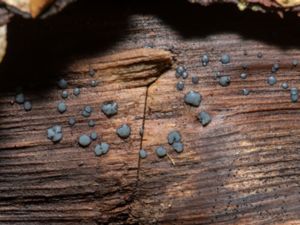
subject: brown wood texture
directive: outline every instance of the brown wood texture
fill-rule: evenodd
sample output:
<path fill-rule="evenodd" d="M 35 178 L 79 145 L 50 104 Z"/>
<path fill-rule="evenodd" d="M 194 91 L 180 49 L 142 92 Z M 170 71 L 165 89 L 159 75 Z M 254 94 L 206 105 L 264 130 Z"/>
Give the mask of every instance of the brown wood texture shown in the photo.
<path fill-rule="evenodd" d="M 293 68 L 291 64 L 293 59 L 300 59 L 300 22 L 294 15 L 280 21 L 276 16 L 247 13 L 241 14 L 231 7 L 204 8 L 192 6 L 183 1 L 170 5 L 171 1 L 151 3 L 113 1 L 108 4 L 78 2 L 56 17 L 43 21 L 23 21 L 15 18 L 9 28 L 9 39 L 8 54 L 0 70 L 1 77 L 0 116 L 0 224 L 300 224 L 300 168 L 300 103 L 290 103 L 289 90 L 284 90 L 279 86 L 286 80 L 291 87 L 300 87 L 299 67 Z M 102 139 L 113 145 L 110 152 L 102 157 L 95 157 L 92 146 L 86 149 L 80 148 L 77 143 L 78 135 L 97 130 Z M 56 112 L 56 105 L 60 100 L 60 92 L 54 83 L 58 77 L 65 77 L 70 83 L 69 90 L 77 86 L 83 88 L 80 97 L 71 96 L 66 102 L 70 110 L 61 115 Z M 191 76 L 185 82 L 186 86 L 182 92 L 176 91 L 175 85 L 177 81 L 174 70 L 176 65 L 185 65 L 190 73 L 200 76 L 200 84 L 191 84 Z M 33 110 L 25 113 L 18 104 L 11 105 L 15 87 L 23 85 L 25 94 L 33 101 Z M 180 130 L 185 148 L 183 154 L 175 154 L 167 144 L 167 133 L 175 129 Z M 118 115 L 108 120 L 98 109 L 102 102 L 111 99 L 118 100 L 120 108 Z M 63 124 L 64 138 L 61 143 L 53 145 L 46 137 L 46 128 L 56 123 Z M 200 91 L 204 99 L 198 109 L 183 104 L 183 95 L 190 90 Z M 93 130 L 87 126 L 87 120 L 80 117 L 80 110 L 87 104 L 93 106 L 96 126 Z M 124 122 L 131 124 L 133 133 L 129 140 L 120 140 L 115 133 L 115 129 Z M 278 82 L 273 86 L 267 85 L 266 80 L 274 62 L 280 62 L 280 69 L 276 75 Z M 205 110 L 212 115 L 212 122 L 204 129 L 195 117 L 200 110 Z M 215 76 L 216 70 L 230 75 L 232 80 L 230 87 L 220 87 Z M 169 158 L 158 159 L 154 151 L 159 144 L 165 146 L 174 165 Z M 96 79 L 101 82 L 97 88 L 90 87 L 89 66 L 96 70 Z M 222 66 L 219 61 L 220 55 L 225 52 L 231 55 L 232 63 Z M 201 67 L 200 56 L 207 52 L 212 59 L 207 67 Z M 244 63 L 249 64 L 248 77 L 245 81 L 239 78 Z M 138 160 L 138 150 L 142 147 L 149 151 L 148 159 Z M 73 115 L 77 117 L 78 122 L 72 130 L 67 124 L 67 118 Z M 242 96 L 241 91 L 244 87 L 250 90 L 250 96 Z M 144 125 L 144 135 L 140 138 L 138 129 Z M 257 52 L 263 52 L 263 58 L 257 58 Z"/>

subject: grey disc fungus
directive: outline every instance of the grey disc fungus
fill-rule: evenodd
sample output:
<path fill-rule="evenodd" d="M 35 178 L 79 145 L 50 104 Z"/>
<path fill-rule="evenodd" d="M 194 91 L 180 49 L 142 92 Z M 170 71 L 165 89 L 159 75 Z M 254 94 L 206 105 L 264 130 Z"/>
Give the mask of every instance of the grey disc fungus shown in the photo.
<path fill-rule="evenodd" d="M 209 56 L 206 54 L 204 54 L 201 59 L 202 65 L 203 67 L 204 65 L 204 67 L 208 65 L 209 61 Z"/>
<path fill-rule="evenodd" d="M 198 114 L 198 118 L 200 122 L 202 125 L 203 126 L 207 126 L 211 121 L 211 117 L 207 112 L 203 111 Z"/>
<path fill-rule="evenodd" d="M 174 143 L 182 141 L 181 140 L 181 133 L 180 135 L 179 131 L 171 131 L 168 135 L 167 140 L 168 138 L 168 143 L 171 145 Z"/>
<path fill-rule="evenodd" d="M 63 136 L 62 129 L 62 127 L 58 125 L 56 125 L 52 127 L 47 129 L 47 134 L 48 140 L 49 138 L 52 142 L 56 143 L 60 141 L 61 141 L 61 140 Z"/>
<path fill-rule="evenodd" d="M 182 66 L 180 66 L 176 68 L 176 73 L 175 74 L 176 78 L 182 77 L 183 73 L 186 72 L 186 68 Z"/>
<path fill-rule="evenodd" d="M 92 111 L 92 110 L 91 106 L 85 106 L 82 112 L 82 116 L 87 117 L 89 117 L 91 115 Z"/>
<path fill-rule="evenodd" d="M 77 87 L 73 89 L 73 95 L 75 96 L 79 96 L 81 91 L 80 92 L 80 88 Z"/>
<path fill-rule="evenodd" d="M 90 134 L 90 138 L 93 140 L 96 140 L 98 137 L 97 131 L 96 133 L 95 131 Z"/>
<path fill-rule="evenodd" d="M 81 135 L 79 138 L 78 142 L 80 146 L 85 147 L 89 146 L 91 142 L 91 138 L 87 135 L 83 134 L 85 135 Z"/>
<path fill-rule="evenodd" d="M 95 80 L 92 80 L 91 83 L 91 87 L 96 87 L 98 84 L 99 83 Z"/>
<path fill-rule="evenodd" d="M 64 90 L 63 92 L 62 90 L 61 97 L 65 99 L 68 98 L 68 94 L 67 90 Z"/>
<path fill-rule="evenodd" d="M 298 101 L 299 96 L 298 89 L 296 88 L 291 88 L 290 91 L 290 96 L 291 102 L 295 103 L 296 102 Z"/>
<path fill-rule="evenodd" d="M 248 75 L 248 74 L 244 72 L 240 74 L 240 78 L 242 79 L 246 79 Z"/>
<path fill-rule="evenodd" d="M 148 154 L 147 151 L 146 151 L 143 149 L 142 148 L 139 152 L 139 156 L 142 160 L 143 159 L 147 158 Z"/>
<path fill-rule="evenodd" d="M 220 59 L 220 61 L 222 64 L 226 64 L 230 63 L 230 59 L 231 60 L 229 55 L 227 54 L 223 54 Z"/>
<path fill-rule="evenodd" d="M 242 89 L 242 94 L 246 96 L 249 95 L 250 91 L 247 89 Z"/>
<path fill-rule="evenodd" d="M 183 90 L 185 85 L 183 81 L 179 81 L 176 85 L 176 89 L 179 91 Z"/>
<path fill-rule="evenodd" d="M 129 125 L 125 124 L 121 125 L 121 126 L 117 128 L 116 132 L 119 137 L 125 139 L 129 137 L 131 133 L 131 129 Z"/>
<path fill-rule="evenodd" d="M 85 106 L 84 111 L 88 112 L 89 113 L 93 112 L 92 111 L 92 107 L 90 106 Z"/>
<path fill-rule="evenodd" d="M 249 66 L 247 65 L 249 64 L 243 64 L 242 67 L 244 70 L 247 70 Z"/>
<path fill-rule="evenodd" d="M 74 126 L 76 122 L 76 119 L 74 117 L 70 117 L 68 120 L 68 124 L 71 126 Z"/>
<path fill-rule="evenodd" d="M 172 148 L 178 153 L 179 153 L 183 152 L 184 148 L 184 145 L 180 142 L 176 142 L 172 144 Z"/>
<path fill-rule="evenodd" d="M 285 83 L 282 83 L 281 87 L 284 89 L 288 89 L 289 86 L 288 83 L 284 82 Z"/>
<path fill-rule="evenodd" d="M 64 79 L 60 79 L 57 84 L 58 84 L 59 88 L 64 89 L 66 89 L 68 85 L 67 81 Z"/>
<path fill-rule="evenodd" d="M 67 107 L 65 103 L 64 102 L 60 102 L 57 107 L 58 112 L 63 113 L 66 111 L 67 111 Z"/>
<path fill-rule="evenodd" d="M 157 149 L 155 150 L 158 157 L 161 158 L 165 157 L 167 154 L 167 152 L 165 148 L 161 146 L 157 147 L 159 148 L 155 148 Z"/>
<path fill-rule="evenodd" d="M 87 111 L 82 111 L 82 116 L 85 117 L 89 117 L 91 113 L 85 112 Z"/>
<path fill-rule="evenodd" d="M 295 68 L 299 63 L 299 61 L 295 59 L 292 61 L 292 64 Z"/>
<path fill-rule="evenodd" d="M 277 83 L 277 80 L 275 76 L 272 75 L 268 77 L 267 82 L 269 85 L 273 85 Z"/>
<path fill-rule="evenodd" d="M 26 112 L 27 111 L 31 111 L 32 107 L 32 103 L 29 101 L 25 101 L 23 106 Z"/>
<path fill-rule="evenodd" d="M 190 74 L 186 71 L 185 70 L 182 74 L 182 78 L 185 79 L 187 79 L 189 75 Z"/>
<path fill-rule="evenodd" d="M 96 124 L 94 120 L 89 120 L 88 123 L 89 128 L 90 127 L 94 127 Z"/>
<path fill-rule="evenodd" d="M 226 75 L 225 76 L 221 76 L 219 79 L 219 83 L 222 87 L 226 87 L 230 85 L 231 80 L 230 76 Z"/>
<path fill-rule="evenodd" d="M 23 104 L 25 100 L 25 97 L 23 93 L 18 93 L 15 97 L 15 101 L 19 104 Z"/>
<path fill-rule="evenodd" d="M 192 78 L 192 83 L 194 84 L 198 84 L 199 82 L 199 76 L 195 75 L 193 75 Z"/>
<path fill-rule="evenodd" d="M 260 52 L 257 53 L 257 58 L 262 58 L 263 56 L 264 55 Z"/>
<path fill-rule="evenodd" d="M 118 104 L 114 101 L 107 101 L 109 102 L 104 102 L 101 106 L 101 111 L 108 117 L 110 117 L 117 114 L 118 110 Z"/>
<path fill-rule="evenodd" d="M 105 142 L 103 142 L 101 143 L 96 145 L 95 148 L 95 154 L 96 156 L 100 156 L 107 153 L 109 151 L 110 147 L 110 145 Z"/>
<path fill-rule="evenodd" d="M 278 63 L 274 63 L 276 64 L 273 64 L 271 71 L 273 73 L 277 72 L 278 71 L 280 67 Z"/>
<path fill-rule="evenodd" d="M 92 78 L 94 76 L 96 72 L 95 71 L 95 70 L 90 67 L 89 70 L 89 74 Z"/>
<path fill-rule="evenodd" d="M 198 92 L 194 91 L 190 91 L 186 94 L 185 94 L 184 98 L 184 102 L 189 105 L 196 107 L 198 107 L 200 105 L 202 98 L 202 97 Z"/>

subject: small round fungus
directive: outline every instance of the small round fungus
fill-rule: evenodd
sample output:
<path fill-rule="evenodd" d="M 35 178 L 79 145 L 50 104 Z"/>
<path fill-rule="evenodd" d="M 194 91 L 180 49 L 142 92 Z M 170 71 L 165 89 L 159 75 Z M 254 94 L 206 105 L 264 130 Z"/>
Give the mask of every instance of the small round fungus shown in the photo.
<path fill-rule="evenodd" d="M 82 111 L 82 116 L 85 117 L 89 117 L 91 113 L 85 112 L 87 111 Z"/>
<path fill-rule="evenodd" d="M 249 66 L 247 65 L 249 64 L 243 64 L 242 67 L 244 70 L 247 70 Z"/>
<path fill-rule="evenodd" d="M 25 100 L 25 97 L 23 93 L 20 93 L 15 96 L 15 101 L 19 104 L 23 104 Z"/>
<path fill-rule="evenodd" d="M 298 101 L 299 96 L 298 89 L 296 88 L 291 88 L 290 91 L 290 98 L 293 103 Z"/>
<path fill-rule="evenodd" d="M 171 131 L 168 135 L 167 140 L 168 138 L 168 143 L 171 145 L 174 143 L 182 141 L 181 140 L 181 136 L 179 132 L 180 131 Z"/>
<path fill-rule="evenodd" d="M 299 61 L 295 59 L 292 61 L 292 64 L 295 68 L 299 63 Z"/>
<path fill-rule="evenodd" d="M 273 73 L 277 72 L 278 71 L 280 67 L 278 63 L 274 63 L 276 64 L 273 64 L 271 71 Z"/>
<path fill-rule="evenodd" d="M 183 151 L 184 149 L 184 145 L 180 142 L 176 142 L 172 144 L 173 149 L 178 153 L 184 152 Z"/>
<path fill-rule="evenodd" d="M 101 143 L 96 145 L 95 150 L 95 154 L 96 156 L 100 156 L 107 153 L 109 151 L 110 145 L 104 142 Z"/>
<path fill-rule="evenodd" d="M 250 91 L 247 89 L 242 89 L 242 94 L 246 96 L 249 95 Z"/>
<path fill-rule="evenodd" d="M 201 59 L 202 65 L 203 67 L 204 65 L 204 67 L 208 65 L 209 61 L 209 56 L 206 54 L 204 54 Z"/>
<path fill-rule="evenodd" d="M 86 106 L 84 107 L 84 111 L 87 111 L 85 112 L 91 113 L 92 111 L 92 107 L 90 106 Z"/>
<path fill-rule="evenodd" d="M 248 74 L 244 72 L 240 74 L 240 78 L 242 79 L 246 79 L 248 75 Z"/>
<path fill-rule="evenodd" d="M 101 111 L 108 117 L 110 117 L 117 114 L 118 110 L 118 104 L 114 101 L 107 101 L 109 102 L 104 102 L 101 106 Z"/>
<path fill-rule="evenodd" d="M 211 121 L 211 117 L 208 113 L 203 111 L 202 113 L 201 111 L 198 115 L 198 118 L 200 122 L 202 125 L 203 126 L 204 126 L 208 125 Z"/>
<path fill-rule="evenodd" d="M 97 131 L 96 133 L 95 131 L 90 134 L 90 138 L 93 140 L 96 140 L 98 137 Z"/>
<path fill-rule="evenodd" d="M 122 125 L 118 128 L 117 128 L 116 132 L 117 134 L 120 138 L 124 138 L 124 139 L 129 137 L 131 133 L 131 128 L 128 126 L 130 125 L 124 124 Z"/>
<path fill-rule="evenodd" d="M 68 85 L 67 81 L 63 79 L 60 79 L 57 84 L 58 84 L 59 88 L 64 89 L 66 89 Z"/>
<path fill-rule="evenodd" d="M 76 122 L 76 119 L 74 117 L 70 117 L 68 120 L 68 124 L 71 126 L 74 126 Z"/>
<path fill-rule="evenodd" d="M 186 68 L 182 66 L 180 66 L 176 68 L 176 73 L 175 74 L 176 78 L 182 77 L 183 73 L 186 72 Z"/>
<path fill-rule="evenodd" d="M 96 87 L 98 84 L 99 83 L 95 80 L 92 80 L 91 83 L 91 87 Z"/>
<path fill-rule="evenodd" d="M 91 142 L 91 138 L 87 135 L 81 135 L 79 138 L 78 142 L 80 146 L 85 147 L 89 146 Z"/>
<path fill-rule="evenodd" d="M 77 96 L 80 95 L 80 91 L 81 93 L 80 88 L 77 87 L 73 89 L 73 95 Z"/>
<path fill-rule="evenodd" d="M 49 138 L 52 142 L 56 143 L 59 142 L 62 138 L 63 136 L 62 131 L 62 127 L 58 125 L 56 125 L 52 127 L 47 129 L 47 134 L 48 140 Z"/>
<path fill-rule="evenodd" d="M 260 52 L 257 53 L 257 58 L 262 58 L 263 56 L 264 55 Z"/>
<path fill-rule="evenodd" d="M 65 99 L 68 98 L 68 94 L 67 90 L 63 90 L 61 94 L 61 97 Z"/>
<path fill-rule="evenodd" d="M 273 85 L 277 83 L 277 80 L 275 76 L 272 75 L 268 77 L 267 82 L 269 85 Z"/>
<path fill-rule="evenodd" d="M 179 81 L 176 85 L 176 89 L 179 91 L 183 90 L 185 85 L 183 81 Z"/>
<path fill-rule="evenodd" d="M 167 154 L 167 152 L 165 148 L 161 146 L 160 145 L 157 149 L 156 147 L 156 153 L 159 158 L 165 157 Z"/>
<path fill-rule="evenodd" d="M 189 75 L 190 74 L 186 71 L 185 70 L 182 74 L 182 78 L 185 79 L 187 79 Z"/>
<path fill-rule="evenodd" d="M 285 83 L 282 83 L 281 87 L 284 89 L 288 89 L 289 86 L 287 82 L 283 82 Z"/>
<path fill-rule="evenodd" d="M 225 76 L 220 77 L 219 80 L 219 84 L 224 87 L 229 86 L 231 81 L 231 80 L 230 76 L 225 75 Z"/>
<path fill-rule="evenodd" d="M 67 110 L 67 107 L 65 103 L 64 102 L 60 102 L 57 107 L 58 112 L 63 113 Z"/>
<path fill-rule="evenodd" d="M 141 159 L 145 159 L 148 155 L 148 153 L 143 149 L 142 148 L 139 152 L 139 156 Z"/>
<path fill-rule="evenodd" d="M 23 106 L 26 112 L 27 111 L 31 111 L 32 107 L 32 103 L 29 101 L 25 101 Z"/>
<path fill-rule="evenodd" d="M 194 91 L 190 91 L 186 94 L 185 94 L 184 98 L 184 102 L 189 105 L 196 107 L 198 107 L 200 105 L 202 98 L 202 97 L 198 92 Z"/>
<path fill-rule="evenodd" d="M 194 84 L 198 84 L 199 82 L 199 76 L 195 75 L 193 75 L 192 78 L 192 83 Z"/>
<path fill-rule="evenodd" d="M 90 67 L 89 70 L 89 74 L 92 78 L 95 74 L 95 70 Z"/>
<path fill-rule="evenodd" d="M 222 64 L 226 64 L 230 63 L 230 59 L 231 60 L 229 55 L 227 54 L 223 54 L 220 59 L 220 61 Z"/>
<path fill-rule="evenodd" d="M 94 127 L 96 124 L 94 120 L 89 120 L 88 123 L 89 128 L 90 127 Z"/>

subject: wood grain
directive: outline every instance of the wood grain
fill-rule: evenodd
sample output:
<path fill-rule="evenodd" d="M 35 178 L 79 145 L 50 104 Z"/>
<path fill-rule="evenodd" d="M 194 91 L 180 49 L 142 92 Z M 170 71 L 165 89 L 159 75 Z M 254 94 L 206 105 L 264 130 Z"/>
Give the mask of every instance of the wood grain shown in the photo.
<path fill-rule="evenodd" d="M 1 82 L 0 113 L 0 224 L 7 224 L 300 224 L 299 170 L 300 103 L 290 103 L 289 90 L 283 90 L 280 86 L 285 80 L 292 87 L 300 88 L 299 67 L 293 68 L 291 64 L 293 59 L 300 59 L 299 41 L 300 35 L 298 22 L 294 16 L 280 22 L 276 17 L 249 13 L 241 14 L 231 7 L 204 9 L 182 2 L 174 3 L 170 11 L 170 0 L 156 4 L 112 1 L 108 4 L 77 3 L 59 16 L 39 23 L 15 20 L 10 28 L 11 40 L 6 60 L 0 69 L 1 75 L 6 82 Z M 112 144 L 109 154 L 99 158 L 95 157 L 91 148 L 85 150 L 78 147 L 76 141 L 79 134 L 90 131 L 86 120 L 78 116 L 78 124 L 72 129 L 67 127 L 67 116 L 77 115 L 85 104 L 91 104 L 96 112 L 93 116 L 97 123 L 96 128 L 102 139 Z M 58 115 L 54 109 L 61 95 L 54 82 L 60 75 L 69 80 L 70 88 L 80 85 L 83 94 L 77 99 L 73 97 L 67 100 L 70 109 L 66 114 Z M 34 107 L 32 112 L 26 113 L 17 105 L 10 106 L 16 77 L 26 87 L 25 92 L 33 101 Z M 185 82 L 185 88 L 182 92 L 176 91 L 175 65 L 185 65 L 190 73 L 200 76 L 200 84 L 192 85 L 190 76 Z M 54 145 L 45 138 L 45 129 L 55 123 L 63 123 L 65 136 L 61 144 Z M 98 111 L 100 103 L 113 97 L 120 102 L 120 113 L 109 120 Z M 173 129 L 180 129 L 185 147 L 183 154 L 175 154 L 167 143 L 166 136 Z M 183 95 L 190 90 L 200 91 L 204 99 L 198 109 L 183 104 Z M 132 125 L 133 133 L 129 141 L 122 141 L 115 134 L 115 128 L 125 121 Z M 276 75 L 278 83 L 270 87 L 266 81 L 273 63 L 279 61 L 280 69 Z M 204 129 L 195 116 L 202 109 L 212 114 L 212 122 Z M 220 87 L 215 75 L 216 71 L 230 75 L 232 81 L 230 87 Z M 174 166 L 168 158 L 158 159 L 154 152 L 157 145 L 164 145 L 175 164 Z M 97 70 L 96 78 L 103 82 L 95 89 L 90 87 L 91 79 L 87 74 L 90 65 Z M 233 60 L 227 65 L 221 65 L 219 61 L 221 54 L 227 52 Z M 150 157 L 140 161 L 137 154 L 140 147 L 147 149 Z M 200 64 L 200 55 L 209 53 L 210 63 L 206 68 Z M 241 80 L 239 76 L 245 63 L 249 66 L 247 80 Z M 22 42 L 16 37 L 21 36 L 24 26 L 37 36 L 23 35 Z M 250 89 L 250 96 L 241 95 L 242 88 Z M 142 139 L 137 132 L 144 124 L 144 134 Z M 263 52 L 263 58 L 257 58 L 257 52 Z"/>

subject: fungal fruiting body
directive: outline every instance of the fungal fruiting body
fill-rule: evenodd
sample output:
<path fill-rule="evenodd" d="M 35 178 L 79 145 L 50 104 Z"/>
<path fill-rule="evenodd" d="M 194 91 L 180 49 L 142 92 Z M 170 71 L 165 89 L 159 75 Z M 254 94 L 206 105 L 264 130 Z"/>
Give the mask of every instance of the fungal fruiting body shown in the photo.
<path fill-rule="evenodd" d="M 223 87 L 229 86 L 231 81 L 231 80 L 230 76 L 226 75 L 222 76 L 219 78 L 219 84 Z"/>
<path fill-rule="evenodd" d="M 202 125 L 203 126 L 207 126 L 211 121 L 211 116 L 206 112 L 203 111 L 198 114 L 198 118 L 200 122 Z"/>
<path fill-rule="evenodd" d="M 260 52 L 257 53 L 257 58 L 262 58 L 263 56 L 264 55 Z"/>
<path fill-rule="evenodd" d="M 295 59 L 292 61 L 292 64 L 295 68 L 299 63 L 299 61 Z"/>
<path fill-rule="evenodd" d="M 204 67 L 208 65 L 209 61 L 209 56 L 206 54 L 204 54 L 201 59 L 202 65 L 203 67 L 204 65 Z"/>
<path fill-rule="evenodd" d="M 25 100 L 25 97 L 23 93 L 18 93 L 15 97 L 15 101 L 19 104 L 23 104 Z"/>
<path fill-rule="evenodd" d="M 85 147 L 89 146 L 91 142 L 91 138 L 87 135 L 83 134 L 85 135 L 81 135 L 79 138 L 78 142 L 80 146 Z"/>
<path fill-rule="evenodd" d="M 176 73 L 175 74 L 176 78 L 182 77 L 184 72 L 186 72 L 186 68 L 182 66 L 180 66 L 176 68 Z"/>
<path fill-rule="evenodd" d="M 96 140 L 98 137 L 98 135 L 95 131 L 90 134 L 90 138 L 93 140 Z"/>
<path fill-rule="evenodd" d="M 23 106 L 26 112 L 27 111 L 31 111 L 32 107 L 32 103 L 29 101 L 25 101 Z"/>
<path fill-rule="evenodd" d="M 193 75 L 192 78 L 192 83 L 194 84 L 198 84 L 199 82 L 199 76 L 195 75 Z"/>
<path fill-rule="evenodd" d="M 60 79 L 57 84 L 58 84 L 59 88 L 64 89 L 66 89 L 68 85 L 67 81 L 63 79 Z"/>
<path fill-rule="evenodd" d="M 96 124 L 94 120 L 89 120 L 88 123 L 89 128 L 90 127 L 94 127 Z"/>
<path fill-rule="evenodd" d="M 101 143 L 96 145 L 95 150 L 95 154 L 96 156 L 100 156 L 107 153 L 109 151 L 110 145 L 105 142 L 103 142 Z"/>
<path fill-rule="evenodd" d="M 141 159 L 145 159 L 148 155 L 148 153 L 143 149 L 142 148 L 139 152 L 139 156 Z"/>
<path fill-rule="evenodd" d="M 61 97 L 65 99 L 68 98 L 68 94 L 67 90 L 64 90 L 63 92 L 62 90 Z"/>
<path fill-rule="evenodd" d="M 77 96 L 80 95 L 80 91 L 81 93 L 80 88 L 76 87 L 78 88 L 74 88 L 73 91 L 73 95 Z"/>
<path fill-rule="evenodd" d="M 176 142 L 180 142 L 181 140 L 181 133 L 180 135 L 179 131 L 171 131 L 168 135 L 167 140 L 168 138 L 168 143 L 171 145 Z"/>
<path fill-rule="evenodd" d="M 156 153 L 159 158 L 165 157 L 167 154 L 167 152 L 165 148 L 161 146 L 160 145 L 157 149 L 156 147 Z"/>
<path fill-rule="evenodd" d="M 118 110 L 118 104 L 114 101 L 107 101 L 109 102 L 104 102 L 101 106 L 101 111 L 108 117 L 110 117 L 117 114 Z"/>
<path fill-rule="evenodd" d="M 267 82 L 269 85 L 273 85 L 277 83 L 277 80 L 275 76 L 272 75 L 268 77 Z"/>
<path fill-rule="evenodd" d="M 288 89 L 289 86 L 288 83 L 284 82 L 285 83 L 282 83 L 281 87 L 284 89 Z"/>
<path fill-rule="evenodd" d="M 76 119 L 74 117 L 70 117 L 68 120 L 68 124 L 71 126 L 74 126 L 76 122 Z"/>
<path fill-rule="evenodd" d="M 186 71 L 185 70 L 182 74 L 182 78 L 185 79 L 187 79 L 189 75 L 190 74 Z"/>
<path fill-rule="evenodd" d="M 58 112 L 63 113 L 67 110 L 67 107 L 65 103 L 64 102 L 60 102 L 57 107 Z"/>
<path fill-rule="evenodd" d="M 185 94 L 184 98 L 184 102 L 189 105 L 196 107 L 198 107 L 200 105 L 202 98 L 202 97 L 198 92 L 194 91 L 190 91 L 186 94 Z"/>
<path fill-rule="evenodd" d="M 91 82 L 91 86 L 94 87 L 96 87 L 98 83 L 96 80 L 92 80 Z"/>
<path fill-rule="evenodd" d="M 181 91 L 182 90 L 184 89 L 184 85 L 185 86 L 183 81 L 179 81 L 176 85 L 177 90 Z"/>
<path fill-rule="evenodd" d="M 243 89 L 242 92 L 244 96 L 245 94 L 245 96 L 249 95 L 250 91 L 247 89 Z"/>
<path fill-rule="evenodd" d="M 248 75 L 246 75 L 248 74 L 244 72 L 240 74 L 240 78 L 242 79 L 246 79 Z"/>
<path fill-rule="evenodd" d="M 279 69 L 280 67 L 278 63 L 275 63 L 272 67 L 271 71 L 272 73 L 276 73 Z"/>
<path fill-rule="evenodd" d="M 62 139 L 63 135 L 62 131 L 62 127 L 58 125 L 56 125 L 52 127 L 47 129 L 47 134 L 48 140 L 49 138 L 52 142 L 56 143 L 60 141 Z"/>
<path fill-rule="evenodd" d="M 292 102 L 294 103 L 298 101 L 299 96 L 298 89 L 296 88 L 291 88 L 290 91 L 290 97 Z"/>
<path fill-rule="evenodd" d="M 220 61 L 222 64 L 226 64 L 230 63 L 230 59 L 231 60 L 229 55 L 227 54 L 223 54 L 220 59 Z"/>
<path fill-rule="evenodd" d="M 129 125 L 125 124 L 121 125 L 120 127 L 118 127 L 116 132 L 119 137 L 124 139 L 129 137 L 131 133 L 131 129 Z"/>
<path fill-rule="evenodd" d="M 82 112 L 82 116 L 87 117 L 89 117 L 91 115 L 92 111 L 92 110 L 91 106 L 85 106 Z"/>
<path fill-rule="evenodd" d="M 172 144 L 173 149 L 178 153 L 184 152 L 183 151 L 184 149 L 184 145 L 180 142 L 176 142 Z"/>

